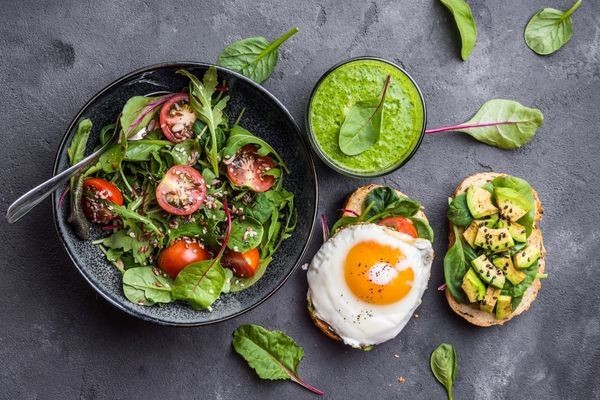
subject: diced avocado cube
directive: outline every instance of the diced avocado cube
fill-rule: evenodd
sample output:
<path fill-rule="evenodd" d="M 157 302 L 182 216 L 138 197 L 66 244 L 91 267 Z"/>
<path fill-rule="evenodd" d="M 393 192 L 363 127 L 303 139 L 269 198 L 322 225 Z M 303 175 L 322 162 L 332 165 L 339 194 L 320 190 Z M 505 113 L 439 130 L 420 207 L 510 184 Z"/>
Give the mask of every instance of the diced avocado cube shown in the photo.
<path fill-rule="evenodd" d="M 479 228 L 484 227 L 493 228 L 499 218 L 498 214 L 495 214 L 486 219 L 474 220 L 471 223 L 463 233 L 463 237 L 471 247 L 475 248 L 475 239 L 478 232 Z"/>
<path fill-rule="evenodd" d="M 467 189 L 466 195 L 467 205 L 470 211 L 474 218 L 478 219 L 486 216 L 498 213 L 498 209 L 493 203 L 492 198 L 492 194 L 488 191 L 480 187 L 472 186 Z"/>
<path fill-rule="evenodd" d="M 501 219 L 498 223 L 498 228 L 507 228 L 512 238 L 516 241 L 521 242 L 525 242 L 527 238 L 526 231 L 525 227 L 523 225 L 505 219 Z"/>
<path fill-rule="evenodd" d="M 496 229 L 484 227 L 479 228 L 479 229 L 475 239 L 475 245 L 495 253 L 505 251 L 514 245 L 514 241 L 507 228 L 500 228 Z"/>
<path fill-rule="evenodd" d="M 485 255 L 482 255 L 472 261 L 471 263 L 474 269 L 478 274 L 481 278 L 484 281 L 490 285 L 500 289 L 503 288 L 505 281 L 505 277 L 503 272 L 497 268 L 489 261 Z"/>
<path fill-rule="evenodd" d="M 513 258 L 515 267 L 519 269 L 525 269 L 529 267 L 535 263 L 539 259 L 541 255 L 540 247 L 536 245 L 527 245 L 523 250 L 516 253 Z"/>
<path fill-rule="evenodd" d="M 464 276 L 461 287 L 467 296 L 470 302 L 472 303 L 483 300 L 485 296 L 486 290 L 485 286 L 478 277 L 474 270 L 470 268 Z"/>
<path fill-rule="evenodd" d="M 497 187 L 495 190 L 496 201 L 501 215 L 505 218 L 513 222 L 517 221 L 529 211 L 530 208 L 523 196 L 513 189 L 501 187 Z"/>
<path fill-rule="evenodd" d="M 503 319 L 509 316 L 513 312 L 512 307 L 512 297 L 504 295 L 500 295 L 497 300 L 496 307 L 496 319 Z"/>
<path fill-rule="evenodd" d="M 500 296 L 501 290 L 497 288 L 491 287 L 493 286 L 488 286 L 485 297 L 480 303 L 480 310 L 490 313 L 492 313 L 495 305 L 499 296 Z"/>
<path fill-rule="evenodd" d="M 513 285 L 517 285 L 525 279 L 526 275 L 523 271 L 516 270 L 514 266 L 512 260 L 509 256 L 496 257 L 492 262 L 495 266 L 503 271 L 506 277 Z"/>

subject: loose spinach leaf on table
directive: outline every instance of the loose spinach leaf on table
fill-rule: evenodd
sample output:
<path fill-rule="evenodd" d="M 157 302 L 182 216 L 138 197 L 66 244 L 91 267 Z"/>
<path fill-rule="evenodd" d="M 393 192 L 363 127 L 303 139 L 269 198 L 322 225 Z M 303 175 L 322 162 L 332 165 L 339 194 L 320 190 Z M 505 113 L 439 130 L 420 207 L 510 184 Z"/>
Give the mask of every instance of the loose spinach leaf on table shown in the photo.
<path fill-rule="evenodd" d="M 221 97 L 217 103 L 213 105 L 212 97 L 215 92 L 217 84 L 217 69 L 213 66 L 208 69 L 205 73 L 202 82 L 193 74 L 185 70 L 179 70 L 176 72 L 189 78 L 190 82 L 189 90 L 190 94 L 190 106 L 198 118 L 207 125 L 210 135 L 210 146 L 206 146 L 207 156 L 214 174 L 219 175 L 218 163 L 219 165 L 219 145 L 217 137 L 217 127 L 224 121 L 224 113 L 223 111 L 227 104 L 229 96 Z"/>
<path fill-rule="evenodd" d="M 236 352 L 242 356 L 255 371 L 261 379 L 276 380 L 290 380 L 315 393 L 322 396 L 323 392 L 302 381 L 298 375 L 298 367 L 304 355 L 303 349 L 290 337 L 280 331 L 270 331 L 258 325 L 249 324 L 238 327 L 233 333 L 232 344 Z"/>
<path fill-rule="evenodd" d="M 246 216 L 243 220 L 241 219 L 236 220 L 232 225 L 231 234 L 230 238 L 227 244 L 228 248 L 238 252 L 245 252 L 251 249 L 258 247 L 262 240 L 263 234 L 263 225 L 258 221 L 253 218 Z"/>
<path fill-rule="evenodd" d="M 528 23 L 525 29 L 524 36 L 526 44 L 531 50 L 540 55 L 548 55 L 557 51 L 571 39 L 573 33 L 572 20 L 572 14 L 581 6 L 582 0 L 577 0 L 569 10 L 563 11 L 552 8 L 544 8 L 535 13 Z"/>
<path fill-rule="evenodd" d="M 271 43 L 265 37 L 253 37 L 240 40 L 229 45 L 222 51 L 217 60 L 217 64 L 224 67 L 240 73 L 258 83 L 265 81 L 273 72 L 276 66 L 278 59 L 278 47 L 300 30 L 296 27 L 294 27 L 277 39 Z"/>
<path fill-rule="evenodd" d="M 458 27 L 461 39 L 461 58 L 466 61 L 475 46 L 477 37 L 477 30 L 476 23 L 469 4 L 462 0 L 440 0 L 451 12 Z"/>
<path fill-rule="evenodd" d="M 194 309 L 201 310 L 209 308 L 219 297 L 225 284 L 226 274 L 223 267 L 218 259 L 214 259 L 193 263 L 184 268 L 177 276 L 173 284 L 172 295 L 174 299 L 183 300 L 189 303 Z"/>
<path fill-rule="evenodd" d="M 468 208 L 466 200 L 466 194 L 463 193 L 453 198 L 449 206 L 447 214 L 448 220 L 455 225 L 463 227 L 467 226 L 474 220 Z"/>
<path fill-rule="evenodd" d="M 455 300 L 461 303 L 468 303 L 468 300 L 461 287 L 463 278 L 470 266 L 470 262 L 466 259 L 464 249 L 469 246 L 463 243 L 461 236 L 457 227 L 453 225 L 453 230 L 455 238 L 455 242 L 451 248 L 447 252 L 444 258 L 444 270 L 445 282 L 449 291 Z"/>
<path fill-rule="evenodd" d="M 384 104 L 391 77 L 392 76 L 388 75 L 383 86 L 381 93 L 377 98 L 357 102 L 346 114 L 345 118 L 340 128 L 338 143 L 341 151 L 345 154 L 351 156 L 357 155 L 364 152 L 377 142 L 380 136 L 384 115 Z"/>
<path fill-rule="evenodd" d="M 169 303 L 173 301 L 171 294 L 172 286 L 172 281 L 167 277 L 160 275 L 156 275 L 153 268 L 149 267 L 140 267 L 128 269 L 123 273 L 123 287 L 124 293 L 128 300 L 134 303 L 146 306 L 150 306 L 159 303 Z"/>
<path fill-rule="evenodd" d="M 430 367 L 432 372 L 435 377 L 446 389 L 449 400 L 453 400 L 452 386 L 456 378 L 457 368 L 457 355 L 453 346 L 446 343 L 442 343 L 431 353 L 430 360 Z"/>
<path fill-rule="evenodd" d="M 516 149 L 530 142 L 543 122 L 543 115 L 540 110 L 526 107 L 516 101 L 500 99 L 494 99 L 486 102 L 472 118 L 463 124 L 426 130 L 427 134 L 452 131 L 464 132 L 481 142 L 503 149 Z"/>

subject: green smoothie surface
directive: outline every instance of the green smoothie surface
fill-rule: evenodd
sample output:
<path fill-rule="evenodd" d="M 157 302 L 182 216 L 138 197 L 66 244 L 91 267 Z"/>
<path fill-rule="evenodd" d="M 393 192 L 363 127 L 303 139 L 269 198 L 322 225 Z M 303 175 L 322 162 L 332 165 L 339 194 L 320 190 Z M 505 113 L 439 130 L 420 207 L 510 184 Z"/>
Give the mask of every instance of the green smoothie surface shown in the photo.
<path fill-rule="evenodd" d="M 383 61 L 371 59 L 362 59 L 348 62 L 338 67 L 321 80 L 311 99 L 309 109 L 309 127 L 318 146 L 330 161 L 341 169 L 353 173 L 369 175 L 390 170 L 402 163 L 411 153 L 418 144 L 424 122 L 424 109 L 418 89 L 406 74 L 394 66 Z M 379 97 L 388 75 L 392 77 L 384 103 L 383 120 L 380 137 L 376 143 L 363 153 L 353 156 L 348 156 L 341 151 L 338 144 L 339 131 L 348 110 L 357 102 Z"/>

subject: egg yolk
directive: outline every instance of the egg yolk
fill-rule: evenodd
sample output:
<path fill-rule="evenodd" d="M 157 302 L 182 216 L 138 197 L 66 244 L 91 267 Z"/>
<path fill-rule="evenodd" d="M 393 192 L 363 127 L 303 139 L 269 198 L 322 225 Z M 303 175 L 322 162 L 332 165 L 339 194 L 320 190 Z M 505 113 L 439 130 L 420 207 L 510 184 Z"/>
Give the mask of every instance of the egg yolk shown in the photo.
<path fill-rule="evenodd" d="M 410 292 L 414 278 L 414 272 L 412 268 L 406 268 L 400 271 L 395 267 L 405 257 L 399 249 L 372 241 L 365 241 L 357 244 L 348 252 L 345 262 L 345 280 L 352 292 L 360 299 L 371 304 L 384 305 L 395 303 L 402 299 Z"/>

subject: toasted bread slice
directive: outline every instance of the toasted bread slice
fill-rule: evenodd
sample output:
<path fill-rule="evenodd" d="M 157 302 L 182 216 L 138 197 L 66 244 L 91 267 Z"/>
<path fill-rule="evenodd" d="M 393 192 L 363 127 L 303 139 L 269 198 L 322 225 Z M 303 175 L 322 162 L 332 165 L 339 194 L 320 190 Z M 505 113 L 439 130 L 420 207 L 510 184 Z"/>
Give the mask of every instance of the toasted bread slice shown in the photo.
<path fill-rule="evenodd" d="M 472 324 L 482 327 L 487 327 L 495 325 L 501 325 L 518 315 L 528 310 L 535 299 L 541 286 L 541 280 L 536 278 L 524 294 L 522 300 L 516 309 L 510 315 L 503 319 L 496 319 L 495 315 L 480 310 L 478 304 L 465 304 L 457 302 L 452 296 L 448 289 L 445 290 L 445 295 L 452 310 Z M 539 224 L 543 216 L 543 209 L 537 192 L 533 190 L 535 201 L 535 220 L 533 230 L 530 236 L 527 240 L 528 245 L 536 245 L 540 247 L 541 252 L 541 256 L 538 263 L 538 273 L 544 273 L 545 269 L 545 258 L 546 252 L 544 247 L 542 234 L 539 228 Z M 489 172 L 474 174 L 461 182 L 454 192 L 453 197 L 465 192 L 470 186 L 475 185 L 480 186 L 491 181 L 498 176 L 505 176 L 508 174 L 504 174 Z M 456 239 L 450 224 L 448 249 L 452 246 Z M 459 227 L 461 235 L 464 230 Z"/>
<path fill-rule="evenodd" d="M 341 216 L 351 216 L 360 215 L 363 209 L 364 202 L 369 192 L 383 185 L 371 184 L 358 188 L 348 196 L 344 204 L 344 209 L 342 212 Z M 334 340 L 341 341 L 342 339 L 335 333 L 334 329 L 316 315 L 311 300 L 309 291 L 307 295 L 308 311 L 310 316 L 314 323 L 325 335 Z M 428 219 L 422 209 L 415 214 L 415 217 L 422 219 L 428 223 Z M 407 196 L 396 189 L 397 194 L 400 196 Z"/>

